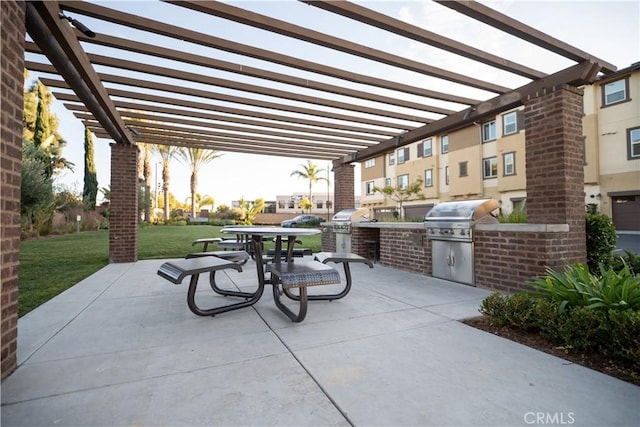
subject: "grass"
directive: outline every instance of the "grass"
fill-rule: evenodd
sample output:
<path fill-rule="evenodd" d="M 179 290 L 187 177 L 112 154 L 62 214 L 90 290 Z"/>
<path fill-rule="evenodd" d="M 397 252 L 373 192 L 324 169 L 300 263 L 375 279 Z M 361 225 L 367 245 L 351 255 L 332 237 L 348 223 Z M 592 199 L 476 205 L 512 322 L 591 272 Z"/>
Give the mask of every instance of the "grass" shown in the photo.
<path fill-rule="evenodd" d="M 107 229 L 95 232 L 86 232 L 21 241 L 19 284 L 19 316 L 22 316 L 94 273 L 108 264 L 109 234 Z M 182 258 L 188 253 L 201 250 L 201 247 L 192 247 L 191 242 L 197 238 L 212 237 L 230 237 L 220 233 L 221 226 L 199 225 L 195 226 L 152 226 L 140 228 L 138 238 L 138 259 Z M 301 236 L 302 247 L 311 248 L 314 253 L 321 250 L 321 235 Z M 265 250 L 275 246 L 271 241 L 265 244 Z"/>

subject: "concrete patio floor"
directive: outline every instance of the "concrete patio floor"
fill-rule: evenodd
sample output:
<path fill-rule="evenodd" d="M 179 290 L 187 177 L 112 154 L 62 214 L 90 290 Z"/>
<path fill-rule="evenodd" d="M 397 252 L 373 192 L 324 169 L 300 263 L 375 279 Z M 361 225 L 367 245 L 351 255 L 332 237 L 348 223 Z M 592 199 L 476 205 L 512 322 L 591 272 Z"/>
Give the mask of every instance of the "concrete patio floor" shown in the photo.
<path fill-rule="evenodd" d="M 587 426 L 640 426 L 640 388 L 630 384 L 465 325 L 457 320 L 477 315 L 479 304 L 489 291 L 375 265 L 374 270 L 359 264 L 352 267 L 355 285 L 346 299 L 330 302 L 310 302 L 306 320 L 294 325 L 275 307 L 269 285 L 262 300 L 253 307 L 210 317 L 197 317 L 186 306 L 187 281 L 176 287 L 155 274 L 163 260 L 147 260 L 129 264 L 111 264 L 19 320 L 18 369 L 2 383 L 2 426 L 153 426 L 249 425 L 464 426 L 572 425 Z M 255 282 L 255 266 L 250 262 L 241 273 L 218 274 L 221 285 L 245 288 Z M 214 295 L 203 276 L 199 297 L 212 301 L 224 298 Z"/>

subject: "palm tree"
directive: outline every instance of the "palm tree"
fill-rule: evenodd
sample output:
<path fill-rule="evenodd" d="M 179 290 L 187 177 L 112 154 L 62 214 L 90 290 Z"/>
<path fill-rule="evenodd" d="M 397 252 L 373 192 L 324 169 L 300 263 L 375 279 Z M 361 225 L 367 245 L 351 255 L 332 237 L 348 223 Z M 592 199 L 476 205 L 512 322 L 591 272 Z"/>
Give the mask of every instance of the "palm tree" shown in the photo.
<path fill-rule="evenodd" d="M 186 164 L 188 164 L 191 170 L 190 188 L 191 194 L 191 213 L 192 217 L 196 217 L 196 197 L 198 181 L 197 180 L 197 174 L 202 166 L 221 156 L 218 152 L 214 150 L 195 148 L 188 148 L 181 151 L 178 155 Z"/>
<path fill-rule="evenodd" d="M 329 181 L 326 177 L 320 175 L 326 170 L 319 168 L 308 159 L 306 165 L 301 164 L 302 169 L 292 172 L 290 176 L 295 176 L 299 178 L 307 179 L 309 182 L 309 194 L 308 198 L 310 202 L 312 199 L 312 187 L 313 183 L 317 183 L 319 181 Z"/>
<path fill-rule="evenodd" d="M 170 180 L 169 165 L 171 159 L 184 150 L 179 147 L 167 145 L 153 145 L 152 147 L 153 151 L 161 157 L 163 166 L 162 175 L 163 182 L 162 186 L 164 202 L 164 211 L 165 221 L 169 221 L 170 217 L 169 198 L 169 184 Z"/>
<path fill-rule="evenodd" d="M 150 210 L 151 206 L 150 202 L 151 192 L 150 194 L 151 186 L 151 149 L 152 145 L 148 143 L 139 143 L 137 144 L 140 149 L 140 160 L 138 163 L 138 176 L 143 177 L 145 185 L 145 194 L 146 194 L 144 206 L 145 212 L 145 221 L 150 223 Z M 156 201 L 156 207 L 157 205 L 157 199 Z"/>

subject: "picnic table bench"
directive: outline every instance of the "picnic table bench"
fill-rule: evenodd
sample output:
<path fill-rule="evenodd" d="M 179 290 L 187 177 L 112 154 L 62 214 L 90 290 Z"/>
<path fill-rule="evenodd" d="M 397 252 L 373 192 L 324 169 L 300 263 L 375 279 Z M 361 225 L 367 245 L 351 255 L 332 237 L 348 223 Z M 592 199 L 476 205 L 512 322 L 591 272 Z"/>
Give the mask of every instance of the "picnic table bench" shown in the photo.
<path fill-rule="evenodd" d="M 262 287 L 253 293 L 243 292 L 242 295 L 234 295 L 245 297 L 245 301 L 227 305 L 205 309 L 198 306 L 195 299 L 199 276 L 202 273 L 215 273 L 215 271 L 226 269 L 233 269 L 241 273 L 242 269 L 241 264 L 217 257 L 196 257 L 169 261 L 162 264 L 158 270 L 157 274 L 175 284 L 181 284 L 185 277 L 190 277 L 187 299 L 187 305 L 194 314 L 201 316 L 211 316 L 228 311 L 252 305 L 262 296 Z M 225 291 L 218 288 L 212 284 L 212 289 L 216 292 L 223 291 L 222 296 L 231 291 Z"/>
<path fill-rule="evenodd" d="M 349 293 L 352 285 L 352 281 L 351 270 L 349 264 L 352 263 L 363 263 L 373 269 L 373 265 L 371 261 L 359 255 L 353 253 L 337 252 L 320 252 L 315 254 L 314 260 L 322 264 L 326 264 L 330 262 L 341 264 L 343 265 L 345 280 L 344 288 L 340 292 L 333 294 L 306 295 L 308 300 L 326 300 L 330 301 L 343 298 Z M 292 293 L 287 289 L 283 290 L 287 297 L 294 300 L 297 300 L 301 297 Z"/>
<path fill-rule="evenodd" d="M 273 295 L 276 306 L 282 311 L 294 322 L 300 322 L 305 318 L 307 310 L 307 287 L 322 285 L 339 284 L 341 279 L 338 271 L 331 267 L 314 261 L 309 261 L 305 262 L 279 262 L 266 265 L 266 271 L 271 273 L 271 283 L 273 287 Z M 282 287 L 282 292 L 289 296 L 288 290 L 294 288 L 299 288 L 299 294 L 295 296 L 294 300 L 299 301 L 299 308 L 297 314 L 290 310 L 287 306 L 283 304 L 280 298 L 281 292 L 280 287 Z"/>

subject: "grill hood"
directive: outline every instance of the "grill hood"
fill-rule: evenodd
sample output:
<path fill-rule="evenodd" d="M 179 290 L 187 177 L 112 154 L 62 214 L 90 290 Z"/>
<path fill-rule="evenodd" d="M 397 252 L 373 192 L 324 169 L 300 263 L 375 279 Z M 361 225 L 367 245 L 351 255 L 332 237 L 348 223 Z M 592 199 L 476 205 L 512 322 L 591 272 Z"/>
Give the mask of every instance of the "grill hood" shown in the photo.
<path fill-rule="evenodd" d="M 352 209 L 345 209 L 338 212 L 332 217 L 332 222 L 365 222 L 370 221 L 370 216 L 369 209 L 365 208 L 356 208 Z"/>
<path fill-rule="evenodd" d="M 496 218 L 499 207 L 499 203 L 494 199 L 479 199 L 477 200 L 453 201 L 440 203 L 432 208 L 425 216 L 425 221 L 459 221 L 482 222 L 497 222 Z"/>

